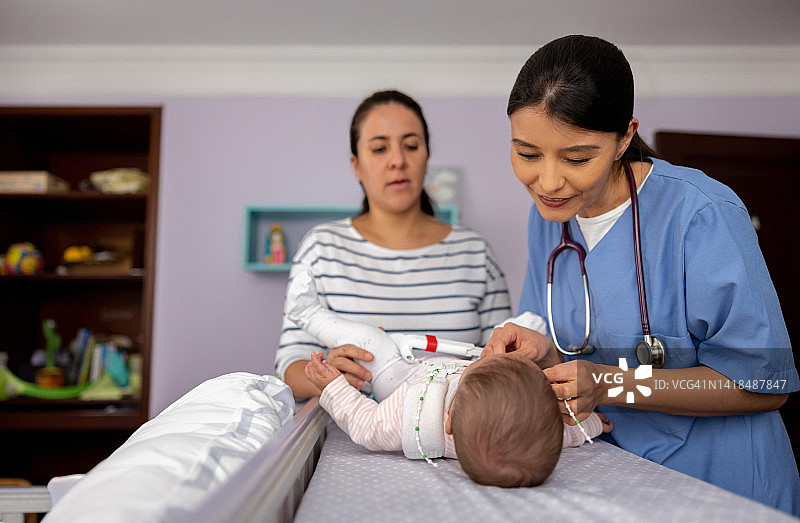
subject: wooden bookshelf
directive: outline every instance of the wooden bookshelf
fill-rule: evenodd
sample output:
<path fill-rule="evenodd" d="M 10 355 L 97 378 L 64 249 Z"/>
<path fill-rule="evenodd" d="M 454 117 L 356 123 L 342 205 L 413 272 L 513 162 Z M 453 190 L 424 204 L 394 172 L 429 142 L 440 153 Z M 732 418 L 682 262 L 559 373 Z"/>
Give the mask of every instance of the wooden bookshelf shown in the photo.
<path fill-rule="evenodd" d="M 21 194 L 0 193 L 0 252 L 4 253 L 11 243 L 31 241 L 44 257 L 44 270 L 36 276 L 0 275 L 0 352 L 6 352 L 9 370 L 24 380 L 33 381 L 30 359 L 35 349 L 45 347 L 40 325 L 45 317 L 54 319 L 64 346 L 82 329 L 128 336 L 133 342 L 132 351 L 142 359 L 141 393 L 115 401 L 43 400 L 21 397 L 0 401 L 0 431 L 3 447 L 16 455 L 2 466 L 1 476 L 21 476 L 40 483 L 57 474 L 87 472 L 148 418 L 149 399 L 153 292 L 154 281 L 161 108 L 157 107 L 0 107 L 0 170 L 17 171 L 45 170 L 69 182 L 72 189 L 63 193 Z M 130 237 L 133 248 L 131 269 L 98 269 L 90 273 L 72 273 L 63 269 L 62 252 L 70 244 L 91 244 L 105 237 Z M 121 195 L 79 191 L 79 183 L 94 171 L 133 166 L 150 174 L 147 192 Z M 44 450 L 44 441 L 52 443 Z"/>

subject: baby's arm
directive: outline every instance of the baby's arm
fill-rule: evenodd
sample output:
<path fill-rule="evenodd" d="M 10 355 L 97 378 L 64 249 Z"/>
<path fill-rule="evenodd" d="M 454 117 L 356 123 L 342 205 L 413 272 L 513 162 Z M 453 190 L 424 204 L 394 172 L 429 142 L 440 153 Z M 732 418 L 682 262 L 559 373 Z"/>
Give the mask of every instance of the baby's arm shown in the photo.
<path fill-rule="evenodd" d="M 389 451 L 402 450 L 401 429 L 401 413 L 402 401 L 408 386 L 405 382 L 380 404 L 367 398 L 349 384 L 337 369 L 326 365 L 318 354 L 312 354 L 312 359 L 306 367 L 306 375 L 323 391 L 320 397 L 320 404 L 331 416 L 340 428 L 346 432 L 354 443 L 361 445 L 370 450 L 385 450 Z"/>
<path fill-rule="evenodd" d="M 583 429 L 590 438 L 594 438 L 604 432 L 610 432 L 613 428 L 613 423 L 606 418 L 601 414 L 593 412 L 589 417 L 580 422 L 580 426 L 576 425 L 564 425 L 564 432 L 562 448 L 571 447 L 576 447 L 586 442 L 583 432 L 579 428 L 583 426 Z"/>

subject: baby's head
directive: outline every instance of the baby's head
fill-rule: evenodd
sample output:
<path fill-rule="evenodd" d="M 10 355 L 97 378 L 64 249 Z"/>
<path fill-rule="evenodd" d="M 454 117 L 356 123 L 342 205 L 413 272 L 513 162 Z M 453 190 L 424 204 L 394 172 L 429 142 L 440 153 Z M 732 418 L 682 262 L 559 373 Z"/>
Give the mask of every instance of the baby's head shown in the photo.
<path fill-rule="evenodd" d="M 456 455 L 465 473 L 476 483 L 506 487 L 521 487 L 538 485 L 547 479 L 555 467 L 561 452 L 563 436 L 563 423 L 555 395 L 546 377 L 538 366 L 525 358 L 510 353 L 493 355 L 471 364 L 462 376 L 451 407 L 448 426 L 454 437 Z"/>

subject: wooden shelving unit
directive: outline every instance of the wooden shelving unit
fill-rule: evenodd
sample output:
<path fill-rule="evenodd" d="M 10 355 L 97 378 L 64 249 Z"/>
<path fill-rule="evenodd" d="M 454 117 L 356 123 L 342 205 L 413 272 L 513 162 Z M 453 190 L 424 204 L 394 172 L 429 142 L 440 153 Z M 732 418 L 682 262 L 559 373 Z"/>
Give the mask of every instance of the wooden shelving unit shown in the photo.
<path fill-rule="evenodd" d="M 44 271 L 34 276 L 0 276 L 0 352 L 6 352 L 10 371 L 31 382 L 30 356 L 45 343 L 40 328 L 43 318 L 53 318 L 65 346 L 81 328 L 128 336 L 133 342 L 132 353 L 138 354 L 142 360 L 141 393 L 115 401 L 43 400 L 21 397 L 0 401 L 0 433 L 5 453 L 13 455 L 0 466 L 0 476 L 21 476 L 40 483 L 55 475 L 88 471 L 148 418 L 152 321 L 161 109 L 157 107 L 0 107 L 0 170 L 45 170 L 71 183 L 71 191 L 63 193 L 23 194 L 0 194 L 0 252 L 15 242 L 30 241 L 43 253 Z M 91 244 L 104 237 L 130 237 L 133 246 L 132 270 L 74 274 L 58 270 L 65 247 L 72 244 Z M 144 193 L 119 195 L 79 191 L 78 184 L 93 171 L 135 166 L 150 174 L 149 189 Z"/>

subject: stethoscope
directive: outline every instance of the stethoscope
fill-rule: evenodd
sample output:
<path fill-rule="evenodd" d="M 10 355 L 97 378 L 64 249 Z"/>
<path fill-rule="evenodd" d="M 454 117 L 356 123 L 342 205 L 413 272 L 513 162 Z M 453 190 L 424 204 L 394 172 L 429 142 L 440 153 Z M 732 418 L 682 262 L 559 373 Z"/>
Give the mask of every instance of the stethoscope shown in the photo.
<path fill-rule="evenodd" d="M 562 222 L 561 242 L 550 254 L 547 265 L 547 309 L 549 328 L 556 347 L 561 353 L 568 355 L 591 354 L 595 348 L 588 344 L 590 329 L 590 312 L 587 274 L 585 268 L 585 250 L 581 245 L 571 239 L 568 228 L 568 222 Z M 578 348 L 574 345 L 568 345 L 567 350 L 562 349 L 557 339 L 552 317 L 552 286 L 555 260 L 560 253 L 568 248 L 577 251 L 583 281 L 585 304 L 585 335 L 583 343 Z M 656 368 L 663 368 L 665 360 L 665 347 L 659 339 L 650 335 L 650 330 L 646 299 L 641 248 L 638 198 L 635 179 L 630 163 L 624 160 L 623 164 L 630 186 L 635 260 L 642 330 L 644 339 L 639 341 L 636 346 L 637 359 L 641 365 L 651 365 Z"/>

